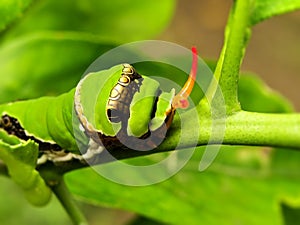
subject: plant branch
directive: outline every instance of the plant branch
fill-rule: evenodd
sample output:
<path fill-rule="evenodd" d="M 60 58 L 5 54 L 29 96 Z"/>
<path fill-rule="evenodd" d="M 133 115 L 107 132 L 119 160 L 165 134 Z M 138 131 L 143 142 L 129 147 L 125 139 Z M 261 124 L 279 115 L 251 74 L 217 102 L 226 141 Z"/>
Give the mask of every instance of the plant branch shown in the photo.
<path fill-rule="evenodd" d="M 300 150 L 300 114 L 295 113 L 291 114 L 274 114 L 262 113 L 248 112 L 242 111 L 230 117 L 226 120 L 226 131 L 223 143 L 225 144 L 240 145 L 238 144 L 247 145 L 258 145 L 276 147 L 290 148 L 294 148 Z"/>
<path fill-rule="evenodd" d="M 238 99 L 237 93 L 238 89 L 238 82 L 240 69 L 240 65 L 242 61 L 244 54 L 246 45 L 248 40 L 250 36 L 250 16 L 253 9 L 254 5 L 252 0 L 236 0 L 233 7 L 229 17 L 225 32 L 225 39 L 222 51 L 221 52 L 214 75 L 216 80 L 212 82 L 207 94 L 208 100 L 210 102 L 214 101 L 217 106 L 225 102 L 226 106 L 226 114 L 229 115 L 234 112 L 240 110 L 240 105 Z M 217 91 L 219 86 L 222 94 L 215 95 Z"/>
<path fill-rule="evenodd" d="M 61 178 L 55 185 L 51 186 L 53 191 L 65 209 L 75 225 L 88 225 L 88 224 L 84 216 L 74 200 L 64 182 L 63 178 Z"/>
<path fill-rule="evenodd" d="M 173 123 L 164 142 L 156 149 L 148 151 L 136 151 L 125 148 L 120 148 L 102 152 L 91 164 L 103 164 L 118 159 L 123 159 L 152 154 L 160 152 L 171 151 L 175 149 L 182 149 L 205 145 L 223 144 L 230 145 L 249 145 L 258 146 L 279 147 L 300 150 L 300 113 L 286 114 L 281 114 L 261 113 L 241 111 L 235 113 L 225 119 L 214 119 L 203 110 L 197 119 L 191 111 L 186 113 L 179 118 L 178 113 L 174 119 Z M 64 173 L 74 169 L 89 166 L 89 164 L 83 164 L 78 161 L 73 161 L 55 165 L 48 165 L 47 168 L 54 167 Z M 197 128 L 200 133 L 195 132 Z M 179 119 L 184 120 L 183 124 Z M 200 127 L 195 127 L 197 123 Z"/>
<path fill-rule="evenodd" d="M 286 114 L 281 114 L 261 113 L 241 111 L 227 117 L 224 121 L 219 119 L 213 120 L 214 119 L 209 120 L 205 114 L 199 118 L 200 122 L 200 135 L 198 139 L 197 145 L 216 144 L 243 145 L 254 145 L 276 147 L 291 148 L 300 149 L 300 113 Z M 176 142 L 164 142 L 159 148 L 160 150 L 172 149 L 176 148 Z M 180 129 L 176 128 L 168 139 L 174 139 L 180 138 Z M 192 127 L 197 122 L 188 115 L 187 115 L 190 119 L 186 120 L 185 127 Z M 183 147 L 192 147 L 193 140 L 187 140 L 185 142 Z M 194 132 L 192 128 L 189 132 L 191 136 L 193 132 Z M 222 126 L 226 125 L 226 129 Z M 178 121 L 176 124 L 179 125 Z"/>

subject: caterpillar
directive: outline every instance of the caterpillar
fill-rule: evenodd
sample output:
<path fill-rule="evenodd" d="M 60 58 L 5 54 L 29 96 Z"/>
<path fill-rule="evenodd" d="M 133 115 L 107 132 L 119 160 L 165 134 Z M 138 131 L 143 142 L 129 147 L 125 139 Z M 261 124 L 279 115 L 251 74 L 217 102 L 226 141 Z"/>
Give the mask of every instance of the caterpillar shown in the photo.
<path fill-rule="evenodd" d="M 193 57 L 192 67 L 188 79 L 182 89 L 176 95 L 174 89 L 168 92 L 162 91 L 159 82 L 146 76 L 140 75 L 131 64 L 117 65 L 109 69 L 87 74 L 78 84 L 75 88 L 66 93 L 56 97 L 47 97 L 4 104 L 0 105 L 0 130 L 5 131 L 7 135 L 16 137 L 22 140 L 32 140 L 39 146 L 39 165 L 48 161 L 58 162 L 73 159 L 87 161 L 107 148 L 122 146 L 132 149 L 141 150 L 146 150 L 155 148 L 163 141 L 172 122 L 176 109 L 181 108 L 187 108 L 189 104 L 188 98 L 194 86 L 197 67 L 197 54 L 196 49 L 192 47 Z M 81 154 L 82 145 L 86 150 Z"/>

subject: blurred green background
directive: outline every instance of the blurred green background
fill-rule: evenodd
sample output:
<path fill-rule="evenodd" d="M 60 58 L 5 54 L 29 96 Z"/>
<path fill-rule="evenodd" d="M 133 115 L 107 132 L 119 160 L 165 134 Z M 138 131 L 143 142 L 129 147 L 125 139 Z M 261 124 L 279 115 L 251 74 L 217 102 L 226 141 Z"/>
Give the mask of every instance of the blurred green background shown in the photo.
<path fill-rule="evenodd" d="M 85 66 L 77 67 L 76 61 L 85 60 L 87 67 L 100 52 L 120 42 L 124 42 L 145 39 L 159 39 L 178 43 L 188 48 L 193 45 L 197 46 L 200 56 L 209 59 L 217 59 L 223 43 L 223 33 L 232 1 L 216 0 L 205 1 L 193 0 L 188 1 L 178 0 L 176 6 L 172 4 L 163 6 L 154 1 L 153 6 L 148 8 L 147 4 L 134 4 L 139 1 L 120 1 L 120 5 L 114 7 L 107 2 L 101 10 L 106 17 L 101 21 L 96 21 L 89 11 L 97 12 L 98 8 L 96 6 L 91 9 L 89 5 L 81 1 L 83 11 L 78 15 L 71 17 L 72 13 L 63 8 L 63 2 L 60 10 L 67 12 L 70 27 L 66 29 L 67 24 L 61 24 L 59 16 L 54 22 L 47 14 L 47 10 L 43 11 L 44 19 L 31 21 L 29 16 L 24 16 L 25 26 L 22 22 L 22 19 L 14 24 L 6 33 L 2 43 L 9 43 L 9 39 L 18 38 L 23 34 L 32 30 L 39 30 L 46 23 L 53 27 L 62 26 L 58 29 L 89 31 L 95 26 L 102 26 L 103 30 L 99 33 L 95 32 L 98 37 L 93 37 L 94 43 L 90 44 L 91 49 L 99 43 L 107 43 L 106 47 L 91 51 L 87 57 L 78 58 L 74 61 L 70 60 L 70 68 L 76 67 L 76 71 L 80 74 L 84 72 Z M 299 94 L 297 87 L 300 83 L 299 73 L 300 69 L 300 45 L 299 41 L 300 33 L 300 11 L 274 18 L 255 26 L 252 35 L 242 68 L 247 71 L 251 71 L 259 75 L 269 86 L 278 91 L 292 102 L 297 110 L 300 110 Z M 0 225 L 29 224 L 33 225 L 44 224 L 71 224 L 67 215 L 54 197 L 50 205 L 42 208 L 35 208 L 27 203 L 18 187 L 8 179 L 0 176 Z M 123 210 L 100 207 L 79 203 L 87 216 L 91 225 L 146 224 L 159 224 L 139 217 L 134 213 Z M 250 152 L 257 148 L 245 148 L 237 155 L 239 160 L 248 162 L 253 160 L 261 166 L 269 163 L 265 158 L 271 150 L 267 148 L 260 149 L 247 161 Z M 38 1 L 36 5 L 28 10 L 28 14 L 38 14 L 43 7 L 42 1 Z M 139 24 L 135 17 L 118 18 L 119 14 L 131 15 L 136 13 L 142 18 Z M 130 12 L 126 4 L 139 5 L 143 10 L 134 7 Z M 254 190 L 260 190 L 271 187 L 262 185 L 254 186 Z M 52 54 L 51 61 L 59 60 L 59 55 Z M 217 185 L 212 178 L 207 187 Z M 71 87 L 76 83 L 77 78 L 69 81 Z M 246 224 L 262 224 L 254 218 L 252 223 Z M 284 211 L 288 213 L 295 213 L 288 207 Z M 237 156 L 232 152 L 227 155 L 228 158 Z M 251 179 L 246 174 L 244 179 L 251 183 Z M 161 11 L 155 9 L 155 3 L 161 7 Z M 243 195 L 237 192 L 235 201 Z M 22 55 L 17 45 L 16 54 Z M 63 88 L 57 87 L 56 92 L 62 92 Z M 104 23 L 112 18 L 107 27 Z M 107 15 L 104 10 L 115 13 Z M 25 90 L 24 95 L 32 95 Z M 34 24 L 30 29 L 27 24 Z M 15 89 L 11 87 L 11 95 Z M 65 69 L 64 73 L 72 70 Z M 1 78 L 7 76 L 2 73 Z M 213 212 L 203 210 L 209 214 Z M 141 29 L 146 26 L 150 29 Z M 217 164 L 213 171 L 218 169 Z M 50 50 L 45 50 L 46 55 Z M 76 52 L 71 53 L 76 57 Z M 194 173 L 198 172 L 194 167 Z M 2 57 L 8 56 L 3 53 Z M 248 182 L 242 185 L 247 186 Z M 153 25 L 156 21 L 158 25 Z M 19 62 L 15 62 L 15 67 Z"/>

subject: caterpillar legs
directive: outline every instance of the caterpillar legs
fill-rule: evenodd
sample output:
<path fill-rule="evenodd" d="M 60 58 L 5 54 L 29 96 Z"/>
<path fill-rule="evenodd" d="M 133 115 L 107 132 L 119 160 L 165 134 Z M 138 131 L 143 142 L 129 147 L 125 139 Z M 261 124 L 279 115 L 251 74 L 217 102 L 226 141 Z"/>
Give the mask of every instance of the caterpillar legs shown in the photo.
<path fill-rule="evenodd" d="M 78 160 L 84 164 L 85 164 L 90 161 L 98 155 L 102 153 L 105 148 L 97 143 L 92 139 L 90 139 L 87 150 L 83 155 L 70 152 L 66 152 L 65 150 L 57 151 L 45 151 L 43 155 L 42 156 L 38 158 L 37 164 L 40 165 L 45 163 L 48 161 L 50 161 L 54 163 L 61 163 L 70 161 L 74 160 Z"/>

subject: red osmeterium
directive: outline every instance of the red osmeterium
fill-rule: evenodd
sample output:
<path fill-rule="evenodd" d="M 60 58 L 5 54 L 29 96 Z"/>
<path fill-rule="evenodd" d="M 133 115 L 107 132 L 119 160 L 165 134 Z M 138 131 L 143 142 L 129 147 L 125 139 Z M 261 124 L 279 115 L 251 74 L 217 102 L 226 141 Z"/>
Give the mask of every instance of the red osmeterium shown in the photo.
<path fill-rule="evenodd" d="M 197 72 L 198 60 L 197 53 L 197 49 L 194 47 L 192 47 L 192 65 L 188 80 L 186 82 L 182 89 L 180 91 L 174 98 L 172 102 L 172 107 L 176 109 L 176 108 L 180 108 L 184 109 L 188 107 L 189 105 L 188 98 L 191 93 L 194 86 L 195 81 Z"/>

